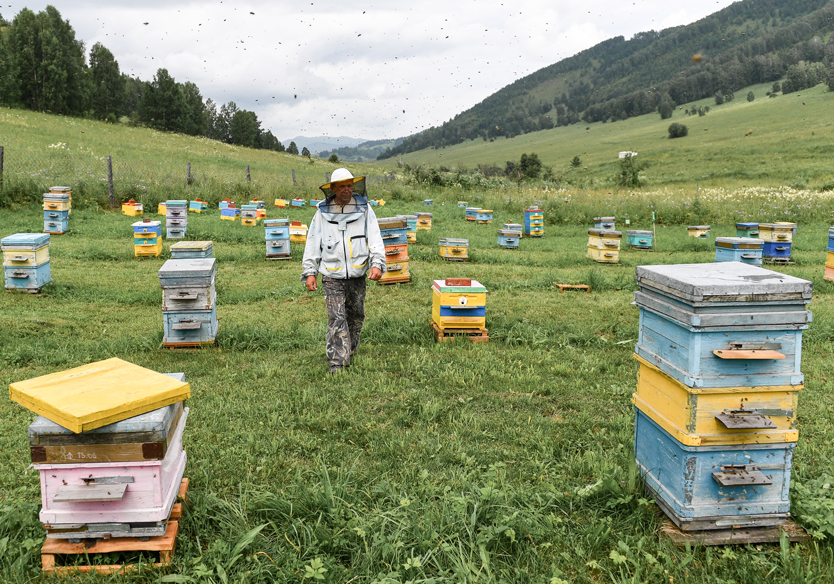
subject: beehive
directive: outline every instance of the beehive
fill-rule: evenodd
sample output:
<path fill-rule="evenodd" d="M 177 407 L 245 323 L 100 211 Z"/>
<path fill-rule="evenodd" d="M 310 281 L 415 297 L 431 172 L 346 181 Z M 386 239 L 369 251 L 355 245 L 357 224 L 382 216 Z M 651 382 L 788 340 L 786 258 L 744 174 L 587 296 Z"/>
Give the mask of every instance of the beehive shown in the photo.
<path fill-rule="evenodd" d="M 266 248 L 266 255 L 267 259 L 282 259 L 289 258 L 291 253 L 290 238 L 290 221 L 287 217 L 282 219 L 268 219 L 263 222 L 265 230 Z"/>
<path fill-rule="evenodd" d="M 480 209 L 476 215 L 476 222 L 484 224 L 491 223 L 493 219 L 493 210 L 485 209 Z"/>
<path fill-rule="evenodd" d="M 417 216 L 412 214 L 410 215 L 403 215 L 397 216 L 402 219 L 405 219 L 406 223 L 406 235 L 408 243 L 417 243 Z"/>
<path fill-rule="evenodd" d="M 53 186 L 49 188 L 49 195 L 67 195 L 67 207 L 68 215 L 71 215 L 72 211 L 72 194 L 71 187 L 63 186 Z"/>
<path fill-rule="evenodd" d="M 51 282 L 51 269 L 49 249 L 50 239 L 49 234 L 35 233 L 19 233 L 5 237 L 0 240 L 0 249 L 3 255 L 3 261 L 5 289 L 23 291 L 33 293 L 39 293 L 45 284 Z"/>
<path fill-rule="evenodd" d="M 626 234 L 627 236 L 627 241 L 630 247 L 637 249 L 653 249 L 653 232 L 646 230 L 627 230 Z"/>
<path fill-rule="evenodd" d="M 176 243 L 170 246 L 171 259 L 184 259 L 207 258 L 213 257 L 213 241 L 184 241 Z"/>
<path fill-rule="evenodd" d="M 433 204 L 433 200 L 431 199 L 425 199 L 424 202 L 424 206 L 432 206 Z"/>
<path fill-rule="evenodd" d="M 519 241 L 521 237 L 521 230 L 501 229 L 498 232 L 498 246 L 508 249 L 519 249 Z"/>
<path fill-rule="evenodd" d="M 163 323 L 164 329 L 163 344 L 168 347 L 191 346 L 214 343 L 218 327 L 216 311 L 216 299 L 215 284 L 216 262 L 215 258 L 201 258 L 197 259 L 174 259 L 166 261 L 159 271 L 160 285 L 163 291 Z"/>
<path fill-rule="evenodd" d="M 417 230 L 431 230 L 432 224 L 432 213 L 416 212 L 418 213 L 414 213 L 417 217 Z"/>
<path fill-rule="evenodd" d="M 225 199 L 221 201 L 220 201 L 217 207 L 221 210 L 229 207 L 229 205 L 233 202 L 229 199 Z"/>
<path fill-rule="evenodd" d="M 469 257 L 468 253 L 469 243 L 469 239 L 455 238 L 450 238 L 440 238 L 439 243 L 439 255 L 448 261 L 467 261 Z"/>
<path fill-rule="evenodd" d="M 300 208 L 304 207 L 306 203 L 306 199 L 297 198 L 293 198 L 291 201 L 291 206 L 296 208 Z"/>
<path fill-rule="evenodd" d="M 752 222 L 737 222 L 736 225 L 736 236 L 739 237 L 754 238 L 758 238 L 759 234 L 759 224 Z"/>
<path fill-rule="evenodd" d="M 407 236 L 408 220 L 405 215 L 396 217 L 382 218 L 378 219 L 380 231 L 385 248 L 386 270 L 381 279 L 380 283 L 401 283 L 410 281 L 410 274 L 408 250 L 408 240 Z"/>
<path fill-rule="evenodd" d="M 237 220 L 240 216 L 241 210 L 234 205 L 236 203 L 230 202 L 227 206 L 220 211 L 221 215 L 221 220 L 226 220 L 233 221 Z"/>
<path fill-rule="evenodd" d="M 121 208 L 121 214 L 128 216 L 138 216 L 143 214 L 143 205 L 140 203 L 136 203 L 134 199 L 130 199 L 127 203 L 122 203 Z"/>
<path fill-rule="evenodd" d="M 542 237 L 544 233 L 544 219 L 543 210 L 536 208 L 532 208 L 524 210 L 524 235 L 528 237 Z"/>
<path fill-rule="evenodd" d="M 710 234 L 710 225 L 699 225 L 697 226 L 688 226 L 687 228 L 689 236 L 704 239 L 709 238 Z"/>
<path fill-rule="evenodd" d="M 168 200 L 166 203 L 166 239 L 181 239 L 185 237 L 187 226 L 188 200 Z"/>
<path fill-rule="evenodd" d="M 68 231 L 68 219 L 70 211 L 70 194 L 63 192 L 52 192 L 43 194 L 44 224 L 44 233 L 55 234 L 61 234 Z"/>
<path fill-rule="evenodd" d="M 309 203 L 310 207 L 319 207 L 317 206 L 325 200 L 323 199 L 318 199 L 312 198 L 314 199 L 310 199 Z"/>
<path fill-rule="evenodd" d="M 447 285 L 446 280 L 434 280 L 432 287 L 432 321 L 441 331 L 449 329 L 485 329 L 485 308 L 487 289 L 474 279 L 467 285 Z"/>
<path fill-rule="evenodd" d="M 162 232 L 161 221 L 153 221 L 149 219 L 145 219 L 132 224 L 134 241 L 134 257 L 158 257 L 162 251 Z"/>
<path fill-rule="evenodd" d="M 290 236 L 290 241 L 293 243 L 305 243 L 307 239 L 308 226 L 300 221 L 291 221 L 289 230 Z"/>
<path fill-rule="evenodd" d="M 588 230 L 589 237 L 587 247 L 587 256 L 599 263 L 618 263 L 619 259 L 619 252 L 622 233 L 618 231 L 611 231 L 602 229 L 592 228 Z"/>
<path fill-rule="evenodd" d="M 716 253 L 715 258 L 715 262 L 722 262 L 737 261 L 756 266 L 762 266 L 762 261 L 763 241 L 759 239 L 755 239 L 746 237 L 717 237 L 715 240 Z"/>
<path fill-rule="evenodd" d="M 457 205 L 459 208 L 465 208 L 468 206 L 468 202 L 466 201 L 459 201 L 458 200 Z"/>
<path fill-rule="evenodd" d="M 280 199 L 275 199 L 274 204 L 274 206 L 282 209 L 286 207 L 289 203 L 289 201 L 282 199 L 278 198 Z"/>
<path fill-rule="evenodd" d="M 468 221 L 477 221 L 477 212 L 481 209 L 474 207 L 467 207 L 465 211 L 465 219 Z"/>
<path fill-rule="evenodd" d="M 166 203 L 163 202 L 158 204 L 157 209 L 157 214 L 160 215 L 166 216 L 167 214 L 167 208 Z"/>
<path fill-rule="evenodd" d="M 200 213 L 208 209 L 208 203 L 197 198 L 197 199 L 190 201 L 188 209 L 191 212 Z"/>
<path fill-rule="evenodd" d="M 662 510 L 683 530 L 711 530 L 732 527 L 766 527 L 784 523 L 789 515 L 789 492 L 792 452 L 799 435 L 795 425 L 798 397 L 804 380 L 801 370 L 801 334 L 812 318 L 806 307 L 811 297 L 811 282 L 739 262 L 638 267 L 635 303 L 641 312 L 636 352 L 639 364 L 637 390 L 632 397 L 636 412 L 635 453 L 639 470 Z M 743 245 L 755 245 L 750 238 L 719 238 L 723 250 L 744 250 Z"/>
<path fill-rule="evenodd" d="M 608 217 L 594 217 L 594 228 L 597 229 L 607 230 L 611 231 L 615 230 L 615 217 L 612 216 Z"/>
<path fill-rule="evenodd" d="M 825 266 L 824 279 L 828 281 L 834 281 L 834 227 L 830 227 L 828 235 L 827 258 Z"/>

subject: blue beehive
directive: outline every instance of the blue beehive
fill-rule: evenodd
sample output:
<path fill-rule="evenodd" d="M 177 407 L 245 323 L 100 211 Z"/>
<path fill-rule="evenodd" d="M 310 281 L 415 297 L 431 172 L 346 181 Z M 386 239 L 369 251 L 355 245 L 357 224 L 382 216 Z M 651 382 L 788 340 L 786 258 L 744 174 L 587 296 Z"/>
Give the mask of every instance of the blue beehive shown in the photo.
<path fill-rule="evenodd" d="M 175 346 L 190 346 L 200 344 L 210 344 L 214 342 L 217 333 L 218 325 L 215 306 L 210 310 L 179 311 L 175 312 L 169 311 L 163 313 L 163 319 L 164 331 L 163 344 L 168 347 Z"/>
<path fill-rule="evenodd" d="M 594 217 L 594 228 L 598 229 L 611 230 L 615 230 L 615 217 Z"/>
<path fill-rule="evenodd" d="M 467 207 L 465 210 L 465 219 L 468 221 L 477 221 L 477 212 L 481 209 L 474 207 Z"/>
<path fill-rule="evenodd" d="M 627 230 L 626 232 L 628 245 L 633 248 L 642 249 L 652 249 L 653 245 L 653 232 L 646 230 Z"/>
<path fill-rule="evenodd" d="M 182 241 L 170 246 L 171 259 L 187 259 L 210 258 L 213 256 L 213 241 Z"/>
<path fill-rule="evenodd" d="M 476 214 L 476 221 L 479 223 L 491 223 L 493 218 L 493 210 L 489 209 L 479 209 Z"/>
<path fill-rule="evenodd" d="M 724 262 L 737 261 L 752 265 L 758 266 L 762 266 L 762 247 L 764 243 L 763 240 L 745 237 L 717 237 L 715 241 L 716 253 L 715 258 L 715 262 Z"/>
<path fill-rule="evenodd" d="M 759 224 L 752 222 L 740 222 L 736 224 L 737 237 L 754 238 L 758 238 L 759 234 Z"/>
<path fill-rule="evenodd" d="M 290 258 L 291 249 L 290 242 L 290 219 L 286 218 L 280 219 L 265 219 L 263 223 L 265 228 L 266 248 L 266 255 L 267 259 L 286 259 Z"/>
<path fill-rule="evenodd" d="M 228 220 L 234 220 L 240 216 L 241 209 L 236 207 L 231 207 L 227 205 L 227 206 L 221 209 L 221 218 L 224 218 Z"/>
<path fill-rule="evenodd" d="M 9 290 L 19 290 L 34 293 L 39 293 L 43 286 L 51 281 L 51 274 L 49 248 L 50 238 L 49 234 L 35 233 L 20 233 L 4 237 L 0 242 L 3 258 L 5 288 Z"/>
<path fill-rule="evenodd" d="M 174 259 L 166 261 L 159 271 L 160 285 L 163 291 L 163 321 L 164 331 L 163 344 L 168 347 L 191 346 L 213 343 L 217 332 L 216 300 L 215 285 L 216 261 L 213 257 L 198 259 Z"/>
<path fill-rule="evenodd" d="M 393 245 L 408 245 L 406 226 L 401 228 L 379 229 L 382 237 L 383 243 L 386 247 Z"/>
<path fill-rule="evenodd" d="M 834 252 L 834 227 L 829 227 L 828 236 L 828 240 L 827 251 Z"/>
<path fill-rule="evenodd" d="M 503 229 L 498 230 L 498 246 L 509 249 L 518 249 L 522 233 L 521 230 Z"/>
<path fill-rule="evenodd" d="M 433 200 L 431 199 L 427 199 L 425 200 L 424 201 L 424 206 L 432 206 L 433 204 Z"/>
<path fill-rule="evenodd" d="M 789 516 L 789 492 L 792 458 L 795 443 L 757 444 L 709 446 L 684 446 L 641 411 L 636 408 L 635 439 L 635 457 L 644 480 L 654 494 L 659 505 L 678 526 L 685 530 L 717 529 L 743 525 L 763 526 L 784 523 Z"/>
<path fill-rule="evenodd" d="M 774 258 L 782 258 L 789 259 L 791 256 L 792 242 L 774 242 L 764 241 L 762 252 L 763 257 Z"/>

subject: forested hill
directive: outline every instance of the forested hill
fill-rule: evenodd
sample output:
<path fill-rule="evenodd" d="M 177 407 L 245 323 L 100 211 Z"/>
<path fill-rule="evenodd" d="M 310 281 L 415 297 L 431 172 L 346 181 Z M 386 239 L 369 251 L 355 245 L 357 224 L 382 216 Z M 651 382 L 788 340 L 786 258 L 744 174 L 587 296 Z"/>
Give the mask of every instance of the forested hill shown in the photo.
<path fill-rule="evenodd" d="M 438 148 L 467 140 L 506 137 L 573 123 L 618 120 L 655 111 L 660 103 L 680 104 L 721 93 L 730 96 L 737 90 L 751 84 L 774 81 L 793 73 L 795 90 L 827 79 L 817 79 L 823 70 L 828 77 L 834 74 L 834 0 L 743 0 L 689 25 L 641 33 L 628 40 L 620 36 L 603 42 L 574 56 L 539 70 L 510 84 L 450 121 L 404 140 L 402 144 L 381 153 L 381 159 L 430 147 Z M 808 75 L 809 67 L 818 63 L 812 74 Z"/>

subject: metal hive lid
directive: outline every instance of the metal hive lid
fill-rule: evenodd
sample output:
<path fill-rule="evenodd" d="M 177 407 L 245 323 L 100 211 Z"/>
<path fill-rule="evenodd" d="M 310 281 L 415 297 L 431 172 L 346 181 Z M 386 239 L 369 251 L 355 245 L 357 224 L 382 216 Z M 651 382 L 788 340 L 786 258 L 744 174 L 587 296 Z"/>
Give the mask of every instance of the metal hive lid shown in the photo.
<path fill-rule="evenodd" d="M 42 233 L 18 233 L 0 239 L 0 245 L 29 246 L 33 249 L 48 245 L 50 241 L 50 235 Z"/>
<path fill-rule="evenodd" d="M 810 299 L 812 294 L 812 282 L 740 262 L 723 262 L 717 263 L 643 266 L 636 267 L 636 277 L 639 285 L 649 287 L 670 296 L 693 301 L 733 302 L 740 301 L 766 301 L 780 299 Z"/>
<path fill-rule="evenodd" d="M 160 269 L 158 273 L 160 279 L 187 276 L 209 276 L 213 274 L 216 268 L 216 258 L 196 258 L 194 259 L 171 259 L 166 261 Z"/>

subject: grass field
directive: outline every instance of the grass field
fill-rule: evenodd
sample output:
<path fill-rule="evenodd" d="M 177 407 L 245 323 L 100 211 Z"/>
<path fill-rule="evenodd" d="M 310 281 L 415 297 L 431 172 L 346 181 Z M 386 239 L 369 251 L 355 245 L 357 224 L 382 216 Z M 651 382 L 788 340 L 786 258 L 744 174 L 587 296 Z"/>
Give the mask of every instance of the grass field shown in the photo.
<path fill-rule="evenodd" d="M 681 105 L 670 119 L 663 120 L 655 113 L 611 123 L 584 123 L 487 142 L 479 139 L 440 149 L 428 149 L 403 155 L 402 162 L 412 165 L 419 164 L 474 167 L 479 164 L 496 164 L 503 168 L 507 160 L 518 162 L 521 153 L 537 153 L 544 164 L 552 166 L 573 184 L 601 188 L 610 187 L 618 169 L 618 151 L 638 151 L 638 161 L 645 165 L 640 177 L 648 187 L 669 186 L 694 188 L 696 184 L 703 186 L 736 187 L 748 185 L 791 186 L 816 188 L 834 182 L 834 174 L 830 162 L 834 149 L 834 118 L 829 114 L 834 106 L 834 94 L 823 85 L 771 99 L 764 95 L 772 88 L 767 84 L 738 90 L 735 100 L 716 106 L 712 98 Z M 667 129 L 672 122 L 685 124 L 690 132 L 687 137 L 669 140 Z M 708 105 L 712 110 L 703 117 L 685 115 L 684 109 Z M 583 163 L 579 169 L 571 168 L 570 162 L 577 154 Z M 745 96 L 751 89 L 756 100 L 747 103 Z M 399 157 L 383 162 L 394 166 Z"/>
<path fill-rule="evenodd" d="M 642 490 L 632 462 L 633 410 L 629 399 L 635 388 L 637 309 L 631 305 L 636 264 L 712 262 L 713 242 L 689 239 L 683 227 L 658 227 L 658 252 L 622 251 L 620 265 L 602 266 L 585 259 L 586 225 L 547 225 L 544 239 L 522 241 L 520 251 L 500 250 L 495 232 L 504 221 L 520 222 L 522 215 L 496 211 L 493 225 L 466 224 L 450 193 L 434 193 L 434 226 L 410 246 L 413 282 L 391 287 L 369 285 L 363 344 L 350 371 L 327 377 L 324 356 L 325 313 L 322 293 L 307 293 L 300 282 L 300 246 L 294 249 L 292 263 L 264 260 L 263 230 L 220 221 L 218 210 L 189 217 L 188 238 L 214 240 L 220 326 L 216 347 L 177 352 L 161 348 L 162 328 L 157 271 L 165 259 L 133 259 L 130 218 L 91 209 L 74 210 L 68 234 L 51 237 L 52 282 L 40 296 L 0 293 L 0 379 L 4 384 L 115 356 L 161 372 L 184 371 L 193 389 L 185 438 L 191 492 L 173 567 L 167 570 L 115 579 L 134 582 L 564 583 L 621 582 L 686 583 L 834 582 L 834 548 L 826 542 L 679 550 L 658 534 L 662 516 Z M 828 223 L 801 224 L 794 246 L 796 263 L 783 271 L 814 281 L 813 323 L 804 338 L 803 365 L 807 383 L 799 402 L 800 439 L 793 462 L 793 479 L 806 486 L 830 473 L 834 439 L 830 354 L 834 349 L 834 285 L 822 280 Z M 0 581 L 39 581 L 39 481 L 29 466 L 26 429 L 35 415 L 5 399 L 0 401 Z M 432 278 L 473 276 L 488 287 L 487 320 L 489 344 L 435 343 L 429 329 Z M 41 230 L 41 209 L 26 206 L 0 210 L 1 234 Z M 437 256 L 437 239 L 443 236 L 470 238 L 471 262 L 449 265 Z M 422 206 L 394 201 L 377 210 L 379 216 L 425 210 Z M 552 283 L 589 283 L 592 293 L 559 293 Z M 713 225 L 713 236 L 734 235 L 733 225 Z M 293 218 L 310 219 L 313 209 L 286 212 Z M 636 221 L 629 228 L 651 228 Z"/>

